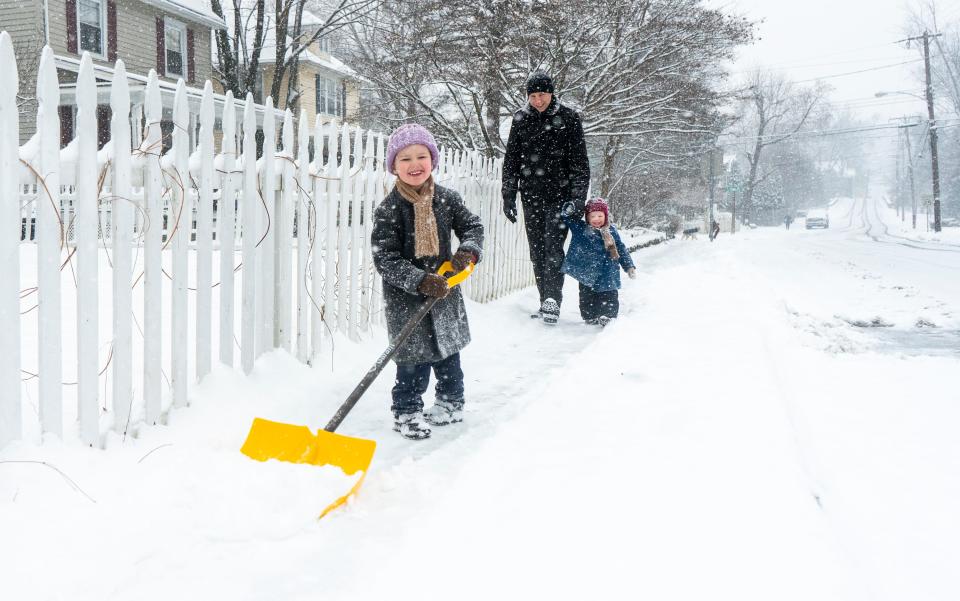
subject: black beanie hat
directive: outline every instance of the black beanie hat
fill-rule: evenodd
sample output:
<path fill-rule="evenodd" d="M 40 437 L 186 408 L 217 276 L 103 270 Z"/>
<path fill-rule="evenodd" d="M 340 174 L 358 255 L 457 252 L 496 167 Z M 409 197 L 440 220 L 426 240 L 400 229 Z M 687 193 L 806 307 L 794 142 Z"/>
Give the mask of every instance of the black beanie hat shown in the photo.
<path fill-rule="evenodd" d="M 552 80 L 548 74 L 542 71 L 537 71 L 529 76 L 526 83 L 526 91 L 528 96 L 529 95 L 537 92 L 554 93 L 554 88 Z"/>

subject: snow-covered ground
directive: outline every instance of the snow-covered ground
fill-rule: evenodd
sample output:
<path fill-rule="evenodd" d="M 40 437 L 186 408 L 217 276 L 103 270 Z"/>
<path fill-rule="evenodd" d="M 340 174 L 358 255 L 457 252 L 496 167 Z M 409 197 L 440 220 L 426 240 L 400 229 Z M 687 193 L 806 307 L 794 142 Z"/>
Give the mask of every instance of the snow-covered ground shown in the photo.
<path fill-rule="evenodd" d="M 344 433 L 378 440 L 378 450 L 364 487 L 350 505 L 317 522 L 316 513 L 352 484 L 337 469 L 250 461 L 238 452 L 254 415 L 320 428 L 386 344 L 382 334 L 356 345 L 343 340 L 312 369 L 279 352 L 264 357 L 249 378 L 221 367 L 194 389 L 190 408 L 171 412 L 166 426 L 142 429 L 137 438 L 109 438 L 106 451 L 82 448 L 70 434 L 65 442 L 18 443 L 0 452 L 0 597 L 20 600 L 533 599 L 948 600 L 960 598 L 955 569 L 960 563 L 960 392 L 960 235 L 914 236 L 891 212 L 871 202 L 842 200 L 833 205 L 829 230 L 771 228 L 663 244 L 635 253 L 639 279 L 623 281 L 620 319 L 602 332 L 579 322 L 575 284 L 568 281 L 561 323 L 552 329 L 528 317 L 537 297 L 532 289 L 493 303 L 467 305 L 475 341 L 463 352 L 468 401 L 465 423 L 435 430 L 430 441 L 406 442 L 389 429 L 390 367 L 341 426 Z"/>

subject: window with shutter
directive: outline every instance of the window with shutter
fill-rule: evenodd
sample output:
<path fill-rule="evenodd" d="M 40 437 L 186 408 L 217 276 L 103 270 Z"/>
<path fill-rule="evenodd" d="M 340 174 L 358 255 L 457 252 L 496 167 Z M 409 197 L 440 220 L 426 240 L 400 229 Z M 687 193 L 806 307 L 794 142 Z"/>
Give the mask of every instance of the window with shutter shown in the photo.
<path fill-rule="evenodd" d="M 67 40 L 67 51 L 76 54 L 78 50 L 77 29 L 77 5 L 76 0 L 65 0 L 66 18 Z"/>
<path fill-rule="evenodd" d="M 96 110 L 97 132 L 97 148 L 100 149 L 110 140 L 112 110 L 110 105 L 98 105 Z"/>
<path fill-rule="evenodd" d="M 105 55 L 103 43 L 105 26 L 105 5 L 101 0 L 77 0 L 77 14 L 79 45 L 79 52 L 87 51 L 99 55 Z"/>
<path fill-rule="evenodd" d="M 107 8 L 107 17 L 106 21 L 107 29 L 107 60 L 114 63 L 117 59 L 117 25 L 116 2 L 113 0 L 108 0 L 106 4 Z"/>
<path fill-rule="evenodd" d="M 65 105 L 58 106 L 58 112 L 60 120 L 60 144 L 62 148 L 68 145 L 74 138 L 74 114 L 77 107 Z"/>
<path fill-rule="evenodd" d="M 187 64 L 187 81 L 191 82 L 195 81 L 195 50 L 194 29 L 187 29 L 186 32 Z"/>
<path fill-rule="evenodd" d="M 187 76 L 187 37 L 185 25 L 167 17 L 164 21 L 164 38 L 166 73 L 167 77 L 176 78 L 183 77 L 185 80 Z"/>
<path fill-rule="evenodd" d="M 165 47 L 164 49 L 165 36 L 164 29 L 165 31 L 164 19 L 158 16 L 156 19 L 156 28 L 155 32 L 156 38 L 156 46 L 157 62 L 156 71 L 158 76 L 164 76 L 166 72 Z"/>

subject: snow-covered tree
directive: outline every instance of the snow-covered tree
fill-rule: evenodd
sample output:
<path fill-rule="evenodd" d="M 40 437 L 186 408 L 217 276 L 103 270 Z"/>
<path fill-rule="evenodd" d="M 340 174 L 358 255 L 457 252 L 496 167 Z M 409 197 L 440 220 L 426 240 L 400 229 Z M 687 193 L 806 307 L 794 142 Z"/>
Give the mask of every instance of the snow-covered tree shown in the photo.
<path fill-rule="evenodd" d="M 242 98 L 250 91 L 258 96 L 270 94 L 279 108 L 296 106 L 299 100 L 298 61 L 305 50 L 324 36 L 328 36 L 364 17 L 369 12 L 374 10 L 383 0 L 211 0 L 212 10 L 226 21 L 227 29 L 215 32 L 216 51 L 215 68 L 223 87 L 234 92 L 235 97 Z M 263 52 L 269 52 L 273 66 L 271 90 L 259 90 Z"/>
<path fill-rule="evenodd" d="M 752 25 L 744 19 L 706 6 L 704 0 L 613 0 L 606 2 L 543 0 L 418 0 L 414 2 L 385 4 L 351 29 L 353 45 L 350 63 L 369 83 L 366 116 L 373 124 L 389 131 L 399 122 L 414 120 L 427 124 L 442 141 L 455 148 L 478 149 L 490 156 L 501 156 L 511 115 L 526 102 L 524 83 L 531 71 L 544 70 L 553 76 L 556 92 L 563 102 L 580 110 L 592 160 L 593 194 L 605 195 L 612 202 L 618 215 L 635 214 L 645 204 L 635 191 L 669 171 L 667 182 L 677 182 L 677 172 L 698 173 L 703 155 L 722 125 L 716 109 L 725 101 L 722 91 L 723 63 L 738 45 L 751 41 Z"/>
<path fill-rule="evenodd" d="M 776 146 L 794 138 L 806 128 L 824 105 L 826 88 L 820 85 L 801 87 L 785 79 L 782 75 L 762 70 L 758 70 L 751 75 L 740 98 L 739 117 L 737 124 L 731 131 L 735 145 L 746 159 L 747 168 L 743 198 L 743 215 L 749 215 L 754 208 L 754 195 L 765 180 L 778 172 L 777 168 L 765 164 L 767 157 Z"/>

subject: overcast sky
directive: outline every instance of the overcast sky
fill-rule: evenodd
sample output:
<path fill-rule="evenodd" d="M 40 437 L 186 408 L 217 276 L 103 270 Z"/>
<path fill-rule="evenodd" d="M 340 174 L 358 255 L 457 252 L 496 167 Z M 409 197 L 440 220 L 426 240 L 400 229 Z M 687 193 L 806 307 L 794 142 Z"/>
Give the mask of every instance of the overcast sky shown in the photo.
<path fill-rule="evenodd" d="M 910 2 L 903 0 L 713 0 L 713 4 L 744 15 L 755 21 L 764 20 L 757 25 L 758 42 L 743 50 L 733 69 L 735 79 L 760 66 L 782 71 L 793 81 L 807 81 L 819 78 L 835 88 L 830 96 L 834 103 L 854 110 L 862 120 L 872 123 L 886 123 L 887 119 L 908 114 L 925 113 L 925 103 L 906 95 L 891 95 L 881 98 L 874 97 L 878 91 L 907 91 L 922 95 L 923 87 L 915 75 L 922 75 L 922 61 L 891 67 L 885 66 L 920 59 L 920 53 L 895 42 L 904 38 Z M 940 18 L 960 17 L 960 3 L 940 3 Z"/>

